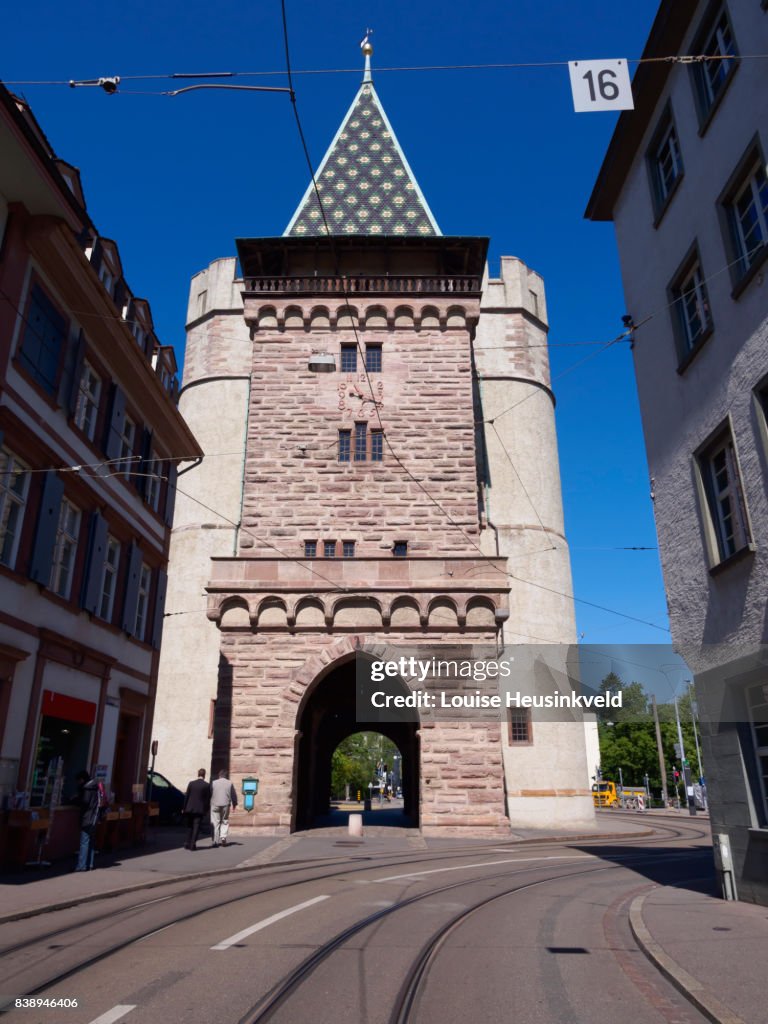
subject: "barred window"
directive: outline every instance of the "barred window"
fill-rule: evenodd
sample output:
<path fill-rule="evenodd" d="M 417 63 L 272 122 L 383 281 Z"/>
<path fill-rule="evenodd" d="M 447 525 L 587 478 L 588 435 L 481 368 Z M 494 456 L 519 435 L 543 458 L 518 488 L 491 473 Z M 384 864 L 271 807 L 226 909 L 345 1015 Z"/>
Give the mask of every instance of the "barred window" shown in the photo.
<path fill-rule="evenodd" d="M 349 462 L 351 457 L 351 430 L 339 430 L 339 436 L 338 459 L 339 462 Z"/>
<path fill-rule="evenodd" d="M 327 558 L 332 559 L 336 557 L 336 540 L 327 540 L 323 542 L 324 557 Z"/>
<path fill-rule="evenodd" d="M 342 553 L 344 558 L 353 558 L 355 555 L 355 541 L 345 540 L 342 544 Z"/>
<path fill-rule="evenodd" d="M 381 372 L 382 368 L 382 348 L 381 344 L 367 344 L 365 352 L 366 360 L 366 370 L 369 372 Z"/>
<path fill-rule="evenodd" d="M 529 708 L 511 708 L 509 712 L 508 725 L 508 741 L 510 745 L 531 745 L 533 741 L 532 730 L 531 712 Z"/>
<path fill-rule="evenodd" d="M 355 425 L 355 443 L 354 462 L 366 461 L 367 455 L 367 424 L 364 422 L 357 422 Z"/>
<path fill-rule="evenodd" d="M 315 558 L 317 554 L 317 542 L 314 540 L 308 540 L 304 542 L 304 558 Z"/>
<path fill-rule="evenodd" d="M 379 430 L 372 430 L 371 433 L 370 445 L 371 453 L 371 461 L 383 461 L 383 431 Z"/>
<path fill-rule="evenodd" d="M 348 373 L 355 373 L 357 370 L 357 346 L 354 344 L 341 344 L 341 372 Z"/>

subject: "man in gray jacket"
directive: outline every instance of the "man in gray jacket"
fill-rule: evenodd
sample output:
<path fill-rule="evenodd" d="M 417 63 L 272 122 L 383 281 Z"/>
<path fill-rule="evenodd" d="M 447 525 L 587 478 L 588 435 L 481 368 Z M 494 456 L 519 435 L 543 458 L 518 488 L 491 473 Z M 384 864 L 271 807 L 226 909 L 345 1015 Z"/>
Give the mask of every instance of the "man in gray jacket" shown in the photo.
<path fill-rule="evenodd" d="M 227 778 L 226 772 L 223 768 L 218 774 L 218 778 L 212 782 L 211 807 L 211 818 L 214 830 L 213 839 L 213 846 L 226 846 L 228 833 L 230 808 L 237 808 L 237 796 L 235 788 L 231 781 Z"/>

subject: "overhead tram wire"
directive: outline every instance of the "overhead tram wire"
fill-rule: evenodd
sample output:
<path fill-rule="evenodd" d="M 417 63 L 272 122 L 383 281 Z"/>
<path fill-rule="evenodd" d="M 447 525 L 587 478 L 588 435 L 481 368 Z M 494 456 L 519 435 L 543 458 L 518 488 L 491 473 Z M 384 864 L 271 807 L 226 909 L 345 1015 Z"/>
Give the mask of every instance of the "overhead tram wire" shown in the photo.
<path fill-rule="evenodd" d="M 546 69 L 569 66 L 569 60 L 548 61 L 498 62 L 492 63 L 385 66 L 377 68 L 377 73 L 427 73 L 447 71 L 482 71 Z M 123 81 L 148 81 L 194 79 L 279 77 L 286 74 L 285 70 L 259 70 L 255 71 L 239 71 L 186 73 L 170 72 L 111 76 Z M 768 59 L 768 54 L 719 54 L 673 55 L 643 58 L 628 58 L 626 63 L 634 65 L 659 63 L 678 64 L 725 62 Z M 75 87 L 82 83 L 97 84 L 101 79 L 76 79 L 60 80 L 10 80 L 3 83 L 7 86 L 20 86 Z M 353 68 L 333 68 L 291 69 L 291 76 L 303 76 L 349 74 L 359 74 L 359 67 Z M 164 92 L 126 93 L 130 95 L 176 95 L 181 89 L 174 93 Z"/>

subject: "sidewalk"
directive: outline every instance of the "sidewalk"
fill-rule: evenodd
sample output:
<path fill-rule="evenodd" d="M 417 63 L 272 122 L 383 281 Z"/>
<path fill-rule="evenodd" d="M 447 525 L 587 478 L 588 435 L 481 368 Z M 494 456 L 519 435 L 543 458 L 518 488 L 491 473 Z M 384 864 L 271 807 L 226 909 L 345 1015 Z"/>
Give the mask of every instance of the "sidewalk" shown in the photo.
<path fill-rule="evenodd" d="M 765 993 L 765 971 L 758 966 L 768 964 L 768 908 L 758 905 L 725 901 L 710 893 L 671 887 L 658 887 L 634 899 L 630 911 L 630 923 L 634 934 L 646 955 L 688 999 L 711 1020 L 720 1024 L 763 1024 L 768 1018 Z"/>

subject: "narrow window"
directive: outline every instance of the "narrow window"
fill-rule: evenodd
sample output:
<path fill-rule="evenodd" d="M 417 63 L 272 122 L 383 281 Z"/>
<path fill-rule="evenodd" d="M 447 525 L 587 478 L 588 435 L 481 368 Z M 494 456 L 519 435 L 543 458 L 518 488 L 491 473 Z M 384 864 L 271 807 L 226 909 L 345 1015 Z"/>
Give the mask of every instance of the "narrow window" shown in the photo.
<path fill-rule="evenodd" d="M 366 461 L 367 455 L 367 424 L 364 422 L 357 422 L 355 425 L 355 441 L 354 462 Z"/>
<path fill-rule="evenodd" d="M 383 431 L 379 429 L 371 430 L 371 461 L 378 462 L 383 461 Z"/>
<path fill-rule="evenodd" d="M 355 558 L 355 541 L 345 540 L 342 545 L 342 553 L 344 558 Z"/>
<path fill-rule="evenodd" d="M 147 565 L 142 563 L 139 579 L 134 635 L 138 640 L 143 641 L 145 637 L 147 622 L 151 581 L 151 570 Z"/>
<path fill-rule="evenodd" d="M 699 457 L 699 463 L 702 474 L 710 519 L 716 540 L 720 562 L 725 560 L 746 546 L 750 540 L 744 500 L 732 437 L 729 429 L 718 437 Z"/>
<path fill-rule="evenodd" d="M 309 540 L 304 542 L 304 557 L 309 559 L 310 558 L 316 558 L 317 554 L 317 542 L 314 540 Z"/>
<path fill-rule="evenodd" d="M 120 439 L 120 461 L 118 465 L 118 471 L 123 473 L 126 479 L 131 479 L 131 473 L 136 470 L 134 455 L 135 450 L 136 426 L 134 422 L 126 416 L 124 421 Z"/>
<path fill-rule="evenodd" d="M 357 346 L 353 344 L 341 344 L 341 372 L 348 373 L 355 373 L 357 370 Z"/>
<path fill-rule="evenodd" d="M 76 403 L 74 420 L 77 427 L 92 441 L 95 433 L 101 394 L 102 382 L 90 365 L 85 361 L 83 368 L 79 385 Z"/>
<path fill-rule="evenodd" d="M 61 504 L 51 575 L 49 584 L 51 591 L 68 600 L 70 594 L 74 572 L 81 518 L 80 510 L 70 503 L 67 499 L 63 499 Z"/>
<path fill-rule="evenodd" d="M 109 535 L 107 542 L 104 564 L 99 611 L 99 617 L 109 622 L 112 620 L 120 555 L 120 543 Z"/>
<path fill-rule="evenodd" d="M 396 541 L 393 546 L 393 553 L 394 557 L 407 557 L 408 549 L 408 541 Z"/>
<path fill-rule="evenodd" d="M 341 462 L 349 462 L 351 454 L 351 430 L 339 430 L 339 438 L 338 461 Z"/>
<path fill-rule="evenodd" d="M 713 325 L 706 283 L 697 251 L 695 249 L 669 288 L 674 329 L 678 345 L 678 354 L 681 361 L 700 344 L 711 331 Z"/>
<path fill-rule="evenodd" d="M 323 545 L 324 551 L 324 557 L 327 558 L 332 559 L 336 557 L 336 540 L 326 540 Z"/>
<path fill-rule="evenodd" d="M 691 65 L 699 108 L 700 120 L 705 121 L 710 112 L 723 93 L 725 88 L 736 68 L 738 51 L 725 6 L 718 9 L 711 21 L 707 22 L 703 31 L 693 45 L 692 53 L 712 58 Z"/>
<path fill-rule="evenodd" d="M 26 322 L 26 326 L 19 354 L 20 363 L 38 385 L 50 395 L 54 395 L 57 388 L 60 359 L 67 335 L 67 323 L 41 288 L 36 283 L 33 287 Z"/>
<path fill-rule="evenodd" d="M 768 242 L 768 180 L 764 161 L 760 158 L 755 163 L 751 164 L 726 205 L 726 209 L 729 217 L 736 256 L 743 275 L 756 262 Z"/>
<path fill-rule="evenodd" d="M 510 708 L 508 723 L 508 741 L 510 745 L 531 745 L 533 741 L 532 734 L 532 729 L 531 712 L 529 708 Z"/>
<path fill-rule="evenodd" d="M 147 462 L 146 467 L 145 498 L 146 502 L 154 511 L 158 511 L 161 486 L 160 462 L 153 451 L 150 451 L 150 456 Z"/>
<path fill-rule="evenodd" d="M 752 735 L 753 751 L 757 764 L 762 802 L 761 824 L 765 826 L 768 821 L 768 687 L 763 683 L 749 688 L 746 692 Z"/>
<path fill-rule="evenodd" d="M 661 213 L 683 173 L 683 168 L 678 139 L 670 110 L 666 111 L 652 144 L 649 156 L 651 175 L 654 193 L 654 204 L 657 215 Z"/>
<path fill-rule="evenodd" d="M 29 479 L 28 467 L 7 450 L 3 449 L 0 453 L 0 564 L 13 568 L 15 564 L 22 527 L 28 491 Z"/>
<path fill-rule="evenodd" d="M 382 348 L 381 344 L 367 344 L 365 352 L 366 360 L 366 370 L 369 372 L 381 372 L 382 368 Z"/>
<path fill-rule="evenodd" d="M 139 347 L 143 350 L 146 336 L 145 332 L 138 322 L 134 322 L 132 328 L 133 335 Z"/>

